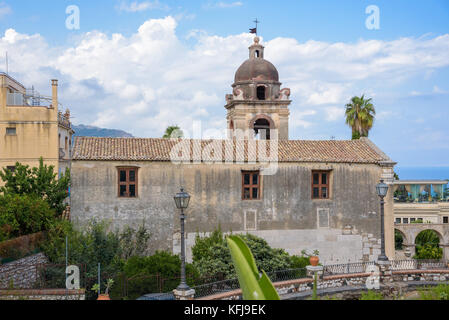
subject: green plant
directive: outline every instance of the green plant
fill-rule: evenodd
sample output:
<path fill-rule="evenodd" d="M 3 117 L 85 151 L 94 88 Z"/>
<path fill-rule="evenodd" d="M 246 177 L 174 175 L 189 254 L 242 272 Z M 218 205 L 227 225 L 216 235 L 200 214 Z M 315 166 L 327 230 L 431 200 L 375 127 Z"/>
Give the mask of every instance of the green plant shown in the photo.
<path fill-rule="evenodd" d="M 315 271 L 314 276 L 313 287 L 312 296 L 312 300 L 317 300 L 317 274 Z"/>
<path fill-rule="evenodd" d="M 442 249 L 443 248 L 439 248 L 439 244 L 440 240 L 438 234 L 433 230 L 425 230 L 420 232 L 416 238 L 415 242 L 416 246 L 416 255 L 413 257 L 416 259 L 441 259 L 443 254 Z"/>
<path fill-rule="evenodd" d="M 109 293 L 110 288 L 113 286 L 114 282 L 114 280 L 112 279 L 108 279 L 106 283 L 105 293 L 103 294 L 108 295 Z M 95 292 L 99 295 L 101 294 L 100 289 L 100 287 L 98 283 L 96 283 L 92 286 L 91 290 Z"/>
<path fill-rule="evenodd" d="M 449 284 L 445 283 L 447 284 L 439 284 L 438 286 L 432 287 L 425 287 L 425 288 L 418 291 L 422 300 L 449 300 Z"/>
<path fill-rule="evenodd" d="M 374 106 L 371 102 L 373 98 L 366 99 L 363 94 L 361 97 L 354 96 L 350 103 L 346 104 L 346 109 L 345 113 L 346 117 L 346 124 L 352 128 L 352 139 L 358 139 L 361 137 L 368 137 L 369 130 L 372 128 L 376 112 Z"/>
<path fill-rule="evenodd" d="M 254 257 L 251 251 L 242 239 L 238 236 L 228 236 L 226 239 L 232 258 L 234 266 L 236 270 L 240 286 L 242 290 L 242 295 L 244 300 L 280 300 L 279 296 L 273 285 L 263 269 L 262 269 L 260 274 L 257 268 Z"/>
<path fill-rule="evenodd" d="M 66 207 L 65 200 L 68 194 L 68 189 L 70 182 L 70 173 L 68 168 L 65 173 L 58 177 L 56 172 L 54 172 L 54 166 L 50 166 L 44 165 L 42 156 L 39 161 L 39 167 L 35 167 L 31 168 L 27 165 L 23 165 L 17 162 L 15 171 L 13 172 L 4 167 L 0 172 L 0 178 L 5 183 L 3 187 L 0 187 L 0 193 L 7 195 L 33 195 L 38 198 L 43 199 L 48 203 L 50 207 L 56 211 L 57 215 L 61 215 Z"/>
<path fill-rule="evenodd" d="M 416 246 L 416 253 L 413 258 L 416 259 L 434 259 L 438 260 L 442 258 L 443 254 L 443 249 L 438 247 L 436 247 L 430 244 L 426 244 L 422 246 Z"/>
<path fill-rule="evenodd" d="M 290 268 L 295 269 L 304 268 L 309 265 L 310 265 L 310 260 L 308 256 L 301 255 L 301 256 L 294 255 L 290 257 Z"/>
<path fill-rule="evenodd" d="M 165 132 L 163 136 L 164 139 L 173 138 L 183 138 L 184 135 L 182 130 L 181 130 L 179 126 L 175 125 L 173 126 L 171 126 L 167 127 Z"/>
<path fill-rule="evenodd" d="M 120 235 L 120 244 L 122 253 L 121 254 L 121 258 L 125 260 L 133 256 L 143 256 L 147 253 L 149 246 L 149 242 L 151 235 L 145 227 L 145 221 L 137 230 L 132 228 L 128 226 L 124 229 Z"/>
<path fill-rule="evenodd" d="M 383 297 L 382 293 L 373 291 L 374 290 L 368 290 L 367 292 L 363 292 L 361 295 L 360 300 L 383 300 Z"/>
<path fill-rule="evenodd" d="M 56 215 L 54 210 L 50 208 L 49 204 L 44 200 L 32 194 L 8 194 L 4 195 L 0 195 L 0 241 L 2 241 L 42 231 L 48 230 L 50 227 L 56 220 Z"/>
<path fill-rule="evenodd" d="M 142 256 L 134 256 L 128 259 L 124 264 L 122 269 L 122 273 L 116 276 L 117 286 L 114 287 L 110 295 L 114 299 L 122 298 L 123 294 L 123 289 L 121 286 L 121 279 L 125 278 L 127 284 L 126 293 L 126 297 L 130 299 L 135 299 L 147 293 L 154 293 L 162 291 L 167 292 L 174 289 L 179 285 L 180 279 L 181 260 L 179 256 L 166 251 L 157 251 L 151 256 L 146 257 Z M 187 281 L 188 285 L 192 286 L 196 285 L 200 278 L 198 273 L 192 264 L 186 263 L 186 269 Z"/>
<path fill-rule="evenodd" d="M 402 250 L 403 246 L 403 236 L 401 232 L 395 229 L 395 250 Z"/>
<path fill-rule="evenodd" d="M 68 241 L 68 260 L 69 264 L 78 265 L 82 265 L 86 268 L 84 275 L 86 288 L 90 288 L 97 281 L 98 275 L 98 265 L 100 262 L 102 278 L 113 278 L 121 272 L 124 263 L 121 258 L 120 235 L 117 231 L 113 232 L 108 231 L 108 223 L 92 220 L 81 230 L 75 230 L 69 221 L 60 221 L 51 228 L 47 234 L 46 240 L 41 247 L 43 251 L 49 259 L 51 264 L 65 264 L 65 252 L 66 246 L 65 244 L 66 236 Z M 87 299 L 93 299 L 96 297 L 87 291 Z M 48 277 L 51 279 L 64 279 L 60 277 Z M 58 283 L 59 287 L 65 284 Z"/>
<path fill-rule="evenodd" d="M 195 244 L 192 248 L 193 263 L 203 277 L 209 277 L 221 275 L 227 278 L 235 278 L 236 274 L 230 253 L 227 246 L 226 240 L 219 229 L 212 232 L 210 236 L 202 238 L 197 234 Z M 250 234 L 240 235 L 250 249 L 255 259 L 257 266 L 267 272 L 271 272 L 291 268 L 291 257 L 284 250 L 280 249 L 271 248 L 265 240 Z"/>

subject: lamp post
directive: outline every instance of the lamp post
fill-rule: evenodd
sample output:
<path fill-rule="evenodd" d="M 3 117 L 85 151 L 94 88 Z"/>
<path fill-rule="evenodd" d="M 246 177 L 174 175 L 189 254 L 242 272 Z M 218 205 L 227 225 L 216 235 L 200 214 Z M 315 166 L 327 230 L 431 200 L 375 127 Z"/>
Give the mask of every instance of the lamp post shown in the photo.
<path fill-rule="evenodd" d="M 379 197 L 380 197 L 381 217 L 381 252 L 378 258 L 378 261 L 388 261 L 388 258 L 385 253 L 385 242 L 384 221 L 384 198 L 386 195 L 388 191 L 388 185 L 384 183 L 384 180 L 380 180 L 380 183 L 376 185 L 376 192 Z"/>
<path fill-rule="evenodd" d="M 181 188 L 181 192 L 176 194 L 174 197 L 175 203 L 177 208 L 181 210 L 181 216 L 180 214 L 181 224 L 181 282 L 177 289 L 177 290 L 182 291 L 187 291 L 191 288 L 186 284 L 185 261 L 185 251 L 184 228 L 184 223 L 185 219 L 184 210 L 188 207 L 190 199 L 190 195 Z"/>

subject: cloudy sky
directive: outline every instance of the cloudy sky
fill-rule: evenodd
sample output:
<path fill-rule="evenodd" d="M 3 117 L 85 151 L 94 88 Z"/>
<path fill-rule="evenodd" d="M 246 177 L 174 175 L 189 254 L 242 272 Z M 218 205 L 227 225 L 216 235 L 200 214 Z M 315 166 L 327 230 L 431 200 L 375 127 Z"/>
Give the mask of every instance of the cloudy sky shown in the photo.
<path fill-rule="evenodd" d="M 87 124 L 125 130 L 139 137 L 160 137 L 168 125 L 179 124 L 187 133 L 200 124 L 204 137 L 219 137 L 225 128 L 225 94 L 230 93 L 235 71 L 248 56 L 248 48 L 254 37 L 247 32 L 256 17 L 261 21 L 259 31 L 265 50 L 265 57 L 277 66 L 283 86 L 291 88 L 292 96 L 290 131 L 290 139 L 349 139 L 352 132 L 344 122 L 344 106 L 352 96 L 365 94 L 373 99 L 378 115 L 369 137 L 401 166 L 449 166 L 449 1 L 404 1 L 355 1 L 266 1 L 246 0 L 238 1 L 102 0 L 92 1 L 38 0 L 0 0 L 0 71 L 5 70 L 3 56 L 8 52 L 10 74 L 28 87 L 34 86 L 44 95 L 50 95 L 50 79 L 57 78 L 60 83 L 60 99 L 64 106 L 70 108 L 76 124 Z M 365 9 L 372 4 L 379 8 L 379 29 L 367 29 L 366 20 L 373 23 Z M 75 20 L 66 11 L 71 4 L 79 8 L 79 29 L 70 28 Z"/>

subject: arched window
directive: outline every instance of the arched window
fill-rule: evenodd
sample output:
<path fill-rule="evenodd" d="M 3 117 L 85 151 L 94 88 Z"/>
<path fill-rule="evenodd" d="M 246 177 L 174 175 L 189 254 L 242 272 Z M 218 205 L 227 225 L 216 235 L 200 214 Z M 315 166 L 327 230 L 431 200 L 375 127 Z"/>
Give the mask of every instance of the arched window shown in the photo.
<path fill-rule="evenodd" d="M 265 100 L 266 98 L 266 90 L 265 86 L 258 86 L 257 89 L 257 96 L 258 100 Z"/>
<path fill-rule="evenodd" d="M 260 56 L 259 50 L 256 50 L 255 52 L 256 58 L 259 58 Z"/>
<path fill-rule="evenodd" d="M 257 139 L 266 140 L 270 140 L 270 125 L 269 120 L 261 118 L 263 119 L 258 119 L 254 124 L 254 130 L 255 138 Z"/>

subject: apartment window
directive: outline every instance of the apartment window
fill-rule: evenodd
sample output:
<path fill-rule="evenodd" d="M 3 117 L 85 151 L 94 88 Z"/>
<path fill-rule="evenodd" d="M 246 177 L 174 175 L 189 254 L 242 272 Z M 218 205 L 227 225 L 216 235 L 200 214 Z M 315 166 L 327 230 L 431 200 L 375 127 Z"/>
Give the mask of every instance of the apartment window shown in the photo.
<path fill-rule="evenodd" d="M 256 200 L 260 199 L 260 195 L 261 191 L 260 192 L 261 179 L 259 171 L 243 171 L 242 174 L 242 199 L 245 200 Z"/>
<path fill-rule="evenodd" d="M 312 198 L 315 199 L 328 199 L 329 197 L 329 182 L 330 172 L 328 171 L 312 171 Z"/>
<path fill-rule="evenodd" d="M 11 135 L 16 135 L 16 128 L 10 127 L 11 128 L 6 128 L 6 135 L 10 135 L 13 136 Z"/>
<path fill-rule="evenodd" d="M 401 218 L 396 218 L 395 221 L 396 224 L 401 224 Z"/>
<path fill-rule="evenodd" d="M 443 217 L 443 222 L 444 224 L 448 224 L 449 222 L 449 217 L 448 216 L 444 216 L 446 217 Z"/>
<path fill-rule="evenodd" d="M 138 168 L 133 167 L 129 167 L 123 168 L 118 168 L 118 196 L 125 198 L 134 198 L 138 196 Z"/>
<path fill-rule="evenodd" d="M 409 222 L 408 223 L 408 218 L 403 218 L 403 222 L 404 224 L 408 224 Z"/>

